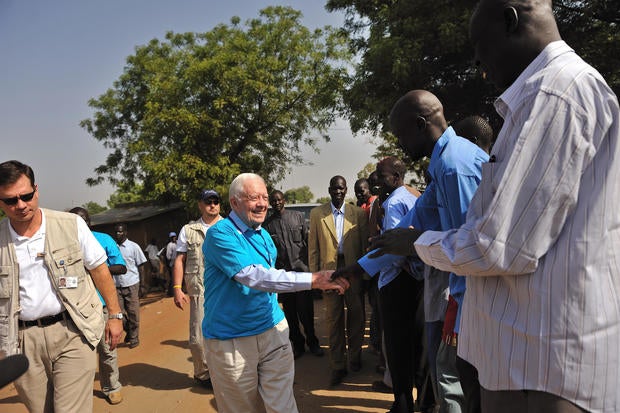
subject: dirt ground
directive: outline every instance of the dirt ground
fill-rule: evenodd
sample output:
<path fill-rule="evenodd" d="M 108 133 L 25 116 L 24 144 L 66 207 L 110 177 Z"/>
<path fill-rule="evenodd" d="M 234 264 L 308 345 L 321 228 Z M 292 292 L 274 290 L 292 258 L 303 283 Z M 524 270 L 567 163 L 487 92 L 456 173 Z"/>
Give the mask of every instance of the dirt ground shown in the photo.
<path fill-rule="evenodd" d="M 94 385 L 94 413 L 113 412 L 129 412 L 134 413 L 149 412 L 218 412 L 212 391 L 194 386 L 193 369 L 187 344 L 188 334 L 188 311 L 180 311 L 174 305 L 172 300 L 161 293 L 152 293 L 142 300 L 141 316 L 140 346 L 131 350 L 123 344 L 118 351 L 120 376 L 123 387 L 124 402 L 116 406 L 109 405 L 101 392 L 97 374 Z M 363 352 L 363 369 L 356 373 L 350 372 L 342 384 L 332 389 L 328 388 L 329 375 L 328 356 L 319 358 L 307 352 L 295 362 L 296 376 L 294 390 L 300 413 L 342 413 L 353 412 L 384 413 L 390 408 L 392 398 L 391 394 L 376 393 L 371 390 L 371 383 L 381 378 L 375 371 L 377 358 L 365 344 Z M 27 413 L 25 406 L 20 403 L 13 384 L 0 390 L 0 413 Z M 327 338 L 323 320 L 325 312 L 322 300 L 315 300 L 315 311 L 317 334 L 323 348 L 327 349 Z"/>

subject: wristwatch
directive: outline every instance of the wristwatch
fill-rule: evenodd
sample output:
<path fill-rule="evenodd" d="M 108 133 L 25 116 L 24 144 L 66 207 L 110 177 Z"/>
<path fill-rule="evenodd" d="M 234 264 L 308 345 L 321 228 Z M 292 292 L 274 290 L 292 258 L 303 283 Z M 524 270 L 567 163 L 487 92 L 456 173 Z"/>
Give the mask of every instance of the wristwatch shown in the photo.
<path fill-rule="evenodd" d="M 113 314 L 109 314 L 108 319 L 117 319 L 122 320 L 123 318 L 123 313 L 121 312 L 122 313 Z"/>

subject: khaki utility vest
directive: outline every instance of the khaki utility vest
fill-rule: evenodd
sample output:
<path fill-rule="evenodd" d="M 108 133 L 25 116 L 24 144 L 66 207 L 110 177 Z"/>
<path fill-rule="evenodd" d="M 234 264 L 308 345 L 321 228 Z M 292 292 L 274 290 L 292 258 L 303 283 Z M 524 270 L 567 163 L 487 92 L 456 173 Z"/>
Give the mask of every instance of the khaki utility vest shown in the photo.
<path fill-rule="evenodd" d="M 78 239 L 75 214 L 44 209 L 46 225 L 44 260 L 52 286 L 74 323 L 93 348 L 98 344 L 102 336 L 105 324 L 101 304 L 91 277 L 84 267 L 81 250 Z M 19 352 L 18 328 L 18 317 L 21 310 L 19 299 L 19 267 L 14 246 L 11 239 L 8 219 L 4 219 L 0 224 L 0 354 L 11 355 Z M 68 276 L 77 276 L 78 280 L 77 288 L 58 289 L 59 277 Z"/>
<path fill-rule="evenodd" d="M 204 239 L 206 234 L 203 225 L 198 219 L 185 225 L 185 232 L 187 239 L 187 250 L 185 264 L 184 279 L 189 296 L 200 296 L 204 294 L 204 256 L 202 250 Z"/>

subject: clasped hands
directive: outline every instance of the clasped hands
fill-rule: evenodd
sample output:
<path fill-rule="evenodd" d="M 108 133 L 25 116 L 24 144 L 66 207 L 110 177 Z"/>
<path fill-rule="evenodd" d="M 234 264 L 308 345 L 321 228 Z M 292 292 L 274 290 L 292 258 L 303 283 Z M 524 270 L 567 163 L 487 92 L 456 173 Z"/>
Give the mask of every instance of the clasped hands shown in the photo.
<path fill-rule="evenodd" d="M 334 277 L 331 275 L 335 272 L 331 270 L 326 270 L 312 273 L 312 289 L 320 289 L 326 291 L 332 291 L 337 293 L 342 296 L 346 290 L 350 287 L 350 283 L 346 278 L 340 277 Z"/>

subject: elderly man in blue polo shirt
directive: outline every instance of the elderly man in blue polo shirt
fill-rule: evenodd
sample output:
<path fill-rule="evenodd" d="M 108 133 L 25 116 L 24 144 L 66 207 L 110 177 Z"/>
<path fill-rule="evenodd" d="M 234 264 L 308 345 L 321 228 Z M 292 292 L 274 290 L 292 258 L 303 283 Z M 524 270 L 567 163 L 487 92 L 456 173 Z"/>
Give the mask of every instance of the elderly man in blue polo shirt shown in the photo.
<path fill-rule="evenodd" d="M 203 323 L 203 331 L 214 392 L 220 413 L 233 413 L 254 412 L 262 403 L 269 412 L 294 413 L 298 411 L 293 393 L 294 363 L 287 322 L 278 304 L 276 292 L 290 292 L 317 288 L 325 290 L 337 290 L 341 295 L 349 284 L 345 279 L 330 281 L 332 270 L 313 273 L 278 270 L 274 268 L 277 252 L 269 233 L 261 227 L 266 217 L 269 199 L 265 183 L 261 177 L 255 174 L 244 173 L 236 177 L 230 185 L 229 196 L 232 211 L 228 217 L 218 222 L 207 232 L 203 249 L 205 260 L 205 313 Z"/>

